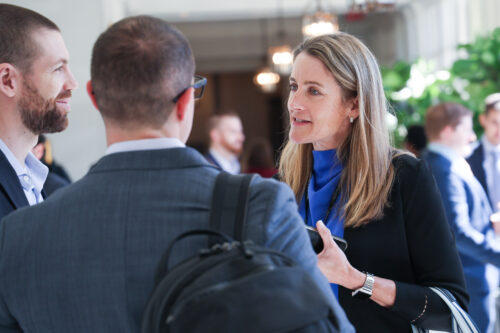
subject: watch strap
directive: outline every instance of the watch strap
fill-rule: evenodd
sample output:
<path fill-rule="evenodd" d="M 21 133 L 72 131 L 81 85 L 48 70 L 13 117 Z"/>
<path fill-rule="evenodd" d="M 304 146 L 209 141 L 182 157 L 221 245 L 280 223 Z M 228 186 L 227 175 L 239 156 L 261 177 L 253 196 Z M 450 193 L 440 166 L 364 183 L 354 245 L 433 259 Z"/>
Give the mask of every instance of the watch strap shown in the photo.
<path fill-rule="evenodd" d="M 357 289 L 352 292 L 352 297 L 360 299 L 367 299 L 371 297 L 372 295 L 373 287 L 375 279 L 373 274 L 366 272 L 365 271 L 366 276 L 365 281 L 362 287 Z"/>

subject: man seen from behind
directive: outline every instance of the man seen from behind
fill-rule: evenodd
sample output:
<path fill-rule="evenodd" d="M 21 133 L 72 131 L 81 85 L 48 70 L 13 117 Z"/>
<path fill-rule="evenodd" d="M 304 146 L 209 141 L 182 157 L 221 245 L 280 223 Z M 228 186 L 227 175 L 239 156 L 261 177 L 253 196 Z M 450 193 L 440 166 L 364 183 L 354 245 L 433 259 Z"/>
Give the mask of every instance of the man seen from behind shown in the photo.
<path fill-rule="evenodd" d="M 0 223 L 0 331 L 18 332 L 87 333 L 138 333 L 148 298 L 153 288 L 155 270 L 162 254 L 176 236 L 188 230 L 208 228 L 213 186 L 220 171 L 205 161 L 202 155 L 185 145 L 192 127 L 195 97 L 201 97 L 201 87 L 206 79 L 194 75 L 195 66 L 191 49 L 187 40 L 177 29 L 162 20 L 146 16 L 138 16 L 124 19 L 112 25 L 96 41 L 92 52 L 91 79 L 87 86 L 88 93 L 103 118 L 108 146 L 106 153 L 81 180 L 59 190 L 40 205 L 15 212 Z M 285 185 L 274 181 L 257 178 L 251 183 L 246 232 L 248 238 L 258 240 L 264 245 L 287 254 L 308 271 L 313 279 L 329 298 L 338 331 L 353 332 L 352 328 L 332 294 L 326 279 L 317 268 L 316 259 L 297 209 L 292 191 Z M 171 265 L 197 253 L 200 248 L 206 247 L 206 238 L 185 241 L 183 249 L 171 255 Z"/>

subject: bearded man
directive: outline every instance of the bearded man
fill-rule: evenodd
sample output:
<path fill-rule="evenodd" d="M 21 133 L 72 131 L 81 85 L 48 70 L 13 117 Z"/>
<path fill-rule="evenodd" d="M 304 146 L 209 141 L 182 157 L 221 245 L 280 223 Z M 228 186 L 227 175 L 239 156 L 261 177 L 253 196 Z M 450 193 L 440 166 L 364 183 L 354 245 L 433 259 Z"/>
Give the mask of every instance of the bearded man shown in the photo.
<path fill-rule="evenodd" d="M 49 170 L 31 153 L 31 149 L 35 146 L 39 135 L 43 133 L 51 133 L 63 131 L 68 125 L 67 115 L 70 110 L 70 101 L 71 95 L 77 84 L 68 66 L 69 55 L 59 29 L 54 23 L 45 17 L 29 9 L 7 4 L 0 4 L 0 218 L 21 207 L 38 203 L 43 201 L 44 195 L 42 189 Z"/>
<path fill-rule="evenodd" d="M 238 174 L 240 171 L 240 165 L 238 158 L 242 151 L 245 138 L 243 131 L 242 123 L 240 117 L 235 113 L 225 113 L 227 114 L 216 115 L 211 118 L 209 122 L 209 127 L 210 145 L 209 150 L 205 157 L 207 161 L 223 170 L 233 174 Z"/>

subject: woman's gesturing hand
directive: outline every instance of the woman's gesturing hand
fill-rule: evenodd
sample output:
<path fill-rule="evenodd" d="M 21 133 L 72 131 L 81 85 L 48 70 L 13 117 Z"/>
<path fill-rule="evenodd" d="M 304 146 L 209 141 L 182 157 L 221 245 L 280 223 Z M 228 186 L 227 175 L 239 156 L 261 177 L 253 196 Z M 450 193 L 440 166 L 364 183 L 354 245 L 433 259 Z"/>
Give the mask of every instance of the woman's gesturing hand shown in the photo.
<path fill-rule="evenodd" d="M 318 255 L 318 266 L 321 271 L 327 278 L 329 282 L 337 284 L 349 289 L 354 290 L 362 287 L 366 279 L 366 275 L 358 270 L 351 266 L 344 253 L 337 245 L 333 239 L 330 230 L 326 227 L 322 221 L 318 221 L 316 227 L 323 241 L 324 247 L 322 251 Z M 378 277 L 375 277 L 375 282 L 371 299 L 380 305 L 386 307 L 390 307 L 394 304 L 396 296 L 396 286 L 394 281 Z"/>
<path fill-rule="evenodd" d="M 365 275 L 351 266 L 344 253 L 337 245 L 333 239 L 330 230 L 326 227 L 322 221 L 318 221 L 316 227 L 324 245 L 323 250 L 318 255 L 318 266 L 321 271 L 327 278 L 330 283 L 334 283 L 350 289 L 356 289 L 364 285 Z"/>

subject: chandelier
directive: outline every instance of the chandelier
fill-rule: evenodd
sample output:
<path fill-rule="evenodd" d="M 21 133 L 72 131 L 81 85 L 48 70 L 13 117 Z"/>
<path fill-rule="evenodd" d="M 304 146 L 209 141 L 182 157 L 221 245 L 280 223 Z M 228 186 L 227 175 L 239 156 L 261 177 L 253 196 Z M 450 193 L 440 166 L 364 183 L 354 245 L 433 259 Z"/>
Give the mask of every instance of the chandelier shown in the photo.
<path fill-rule="evenodd" d="M 333 33 L 339 31 L 338 18 L 335 14 L 325 11 L 322 9 L 320 0 L 316 0 L 316 11 L 313 13 L 304 15 L 302 22 L 302 32 L 304 39 L 316 36 Z"/>

